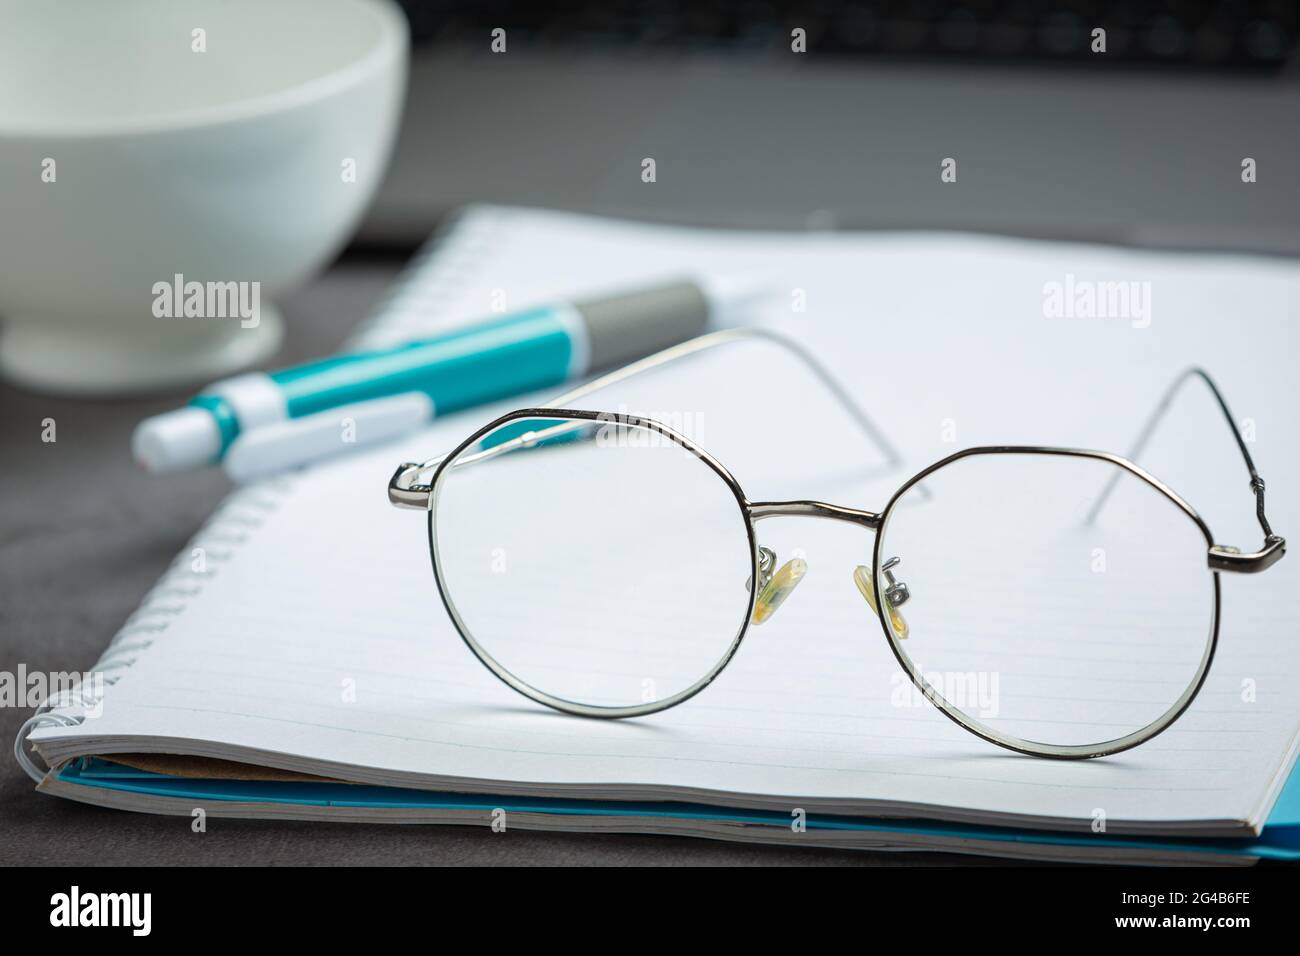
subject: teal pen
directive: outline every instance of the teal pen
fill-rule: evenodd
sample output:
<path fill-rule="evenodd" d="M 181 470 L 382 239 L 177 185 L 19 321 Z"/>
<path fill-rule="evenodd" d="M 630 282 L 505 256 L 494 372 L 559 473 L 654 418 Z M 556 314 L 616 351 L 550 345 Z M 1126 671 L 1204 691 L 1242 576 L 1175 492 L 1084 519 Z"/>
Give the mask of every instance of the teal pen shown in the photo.
<path fill-rule="evenodd" d="M 209 386 L 181 408 L 142 421 L 131 442 L 135 458 L 150 472 L 166 472 L 222 463 L 236 480 L 247 480 L 410 430 L 438 415 L 560 383 L 598 369 L 631 361 L 731 322 L 738 310 L 752 303 L 758 290 L 752 283 L 734 280 L 685 280 L 598 299 L 548 305 L 470 325 L 389 349 L 341 354 L 283 370 L 242 374 Z M 340 442 L 341 429 L 350 424 L 354 434 Z"/>

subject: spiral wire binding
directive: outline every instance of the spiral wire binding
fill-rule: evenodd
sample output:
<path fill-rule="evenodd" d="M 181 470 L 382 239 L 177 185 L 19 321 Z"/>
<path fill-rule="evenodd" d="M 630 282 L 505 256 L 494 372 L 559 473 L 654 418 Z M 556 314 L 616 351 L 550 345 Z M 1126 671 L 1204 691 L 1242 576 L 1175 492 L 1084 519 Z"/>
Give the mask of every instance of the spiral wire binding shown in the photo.
<path fill-rule="evenodd" d="M 89 673 L 103 676 L 102 680 L 80 682 L 76 687 L 51 694 L 20 727 L 15 737 L 13 750 L 20 767 L 39 785 L 54 768 L 41 769 L 23 745 L 31 732 L 42 726 L 77 727 L 85 722 L 88 712 L 102 705 L 105 688 L 116 683 L 188 607 L 190 602 L 201 593 L 205 585 L 264 522 L 293 488 L 291 480 L 280 475 L 232 492 L 178 554 L 109 643 Z M 194 569 L 194 549 L 202 549 L 203 570 Z"/>

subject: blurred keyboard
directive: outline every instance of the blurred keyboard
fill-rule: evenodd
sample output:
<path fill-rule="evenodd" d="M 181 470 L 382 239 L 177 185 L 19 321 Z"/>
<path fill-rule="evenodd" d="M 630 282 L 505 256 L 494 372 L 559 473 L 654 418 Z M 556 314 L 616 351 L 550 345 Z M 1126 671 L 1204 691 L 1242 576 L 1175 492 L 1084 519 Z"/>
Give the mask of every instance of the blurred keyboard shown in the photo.
<path fill-rule="evenodd" d="M 741 53 L 756 56 L 789 53 L 792 29 L 805 29 L 808 51 L 845 57 L 950 58 L 1036 63 L 1096 60 L 1090 49 L 1094 27 L 1106 30 L 1106 59 L 1134 65 L 1259 72 L 1278 72 L 1295 51 L 1300 30 L 1298 6 L 1288 0 L 1151 0 L 1132 2 L 1056 2 L 973 0 L 969 2 L 782 2 L 775 0 L 724 3 L 713 0 L 609 0 L 599 3 L 546 3 L 506 0 L 400 0 L 409 17 L 415 43 L 487 49 L 491 29 L 506 28 L 509 50 L 576 50 L 622 54 L 704 51 Z"/>

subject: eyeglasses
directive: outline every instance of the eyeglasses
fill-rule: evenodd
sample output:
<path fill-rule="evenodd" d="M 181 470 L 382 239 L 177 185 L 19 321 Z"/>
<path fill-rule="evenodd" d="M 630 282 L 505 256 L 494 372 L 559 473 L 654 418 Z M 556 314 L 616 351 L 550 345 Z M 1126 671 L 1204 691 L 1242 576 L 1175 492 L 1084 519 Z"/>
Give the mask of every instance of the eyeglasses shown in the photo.
<path fill-rule="evenodd" d="M 688 437 L 652 418 L 564 407 L 596 390 L 696 353 L 745 339 L 767 340 L 801 359 L 870 440 L 898 461 L 885 436 L 821 364 L 798 344 L 765 330 L 728 330 L 703 336 L 596 379 L 541 407 L 514 410 L 479 429 L 449 453 L 419 464 L 402 463 L 388 485 L 392 504 L 427 511 L 432 567 L 445 609 L 470 650 L 504 683 L 540 704 L 585 717 L 621 718 L 650 714 L 683 703 L 709 685 L 735 655 L 748 629 L 767 622 L 798 587 L 809 567 L 799 555 L 783 561 L 760 541 L 760 527 L 782 515 L 831 519 L 875 532 L 869 561 L 846 570 L 907 678 L 906 690 L 929 701 L 955 722 L 990 743 L 1037 757 L 1082 758 L 1113 754 L 1141 744 L 1170 726 L 1189 706 L 1206 679 L 1219 637 L 1221 572 L 1258 573 L 1282 558 L 1286 545 L 1266 521 L 1263 483 L 1217 387 L 1201 369 L 1188 370 L 1168 390 L 1127 457 L 1092 450 L 1039 446 L 970 447 L 934 463 L 904 482 L 879 512 L 809 500 L 751 501 L 726 467 Z M 1230 425 L 1247 468 L 1265 544 L 1253 553 L 1218 544 L 1197 512 L 1167 485 L 1134 463 L 1182 386 L 1193 379 L 1206 385 Z"/>

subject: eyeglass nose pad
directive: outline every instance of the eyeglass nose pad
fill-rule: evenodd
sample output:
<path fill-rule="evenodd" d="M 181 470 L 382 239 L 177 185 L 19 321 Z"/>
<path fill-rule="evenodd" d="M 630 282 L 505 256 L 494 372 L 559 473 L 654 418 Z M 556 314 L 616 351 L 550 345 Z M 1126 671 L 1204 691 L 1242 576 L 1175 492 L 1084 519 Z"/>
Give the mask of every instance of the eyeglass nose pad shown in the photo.
<path fill-rule="evenodd" d="M 866 566 L 858 565 L 853 572 L 853 581 L 875 615 L 879 618 L 879 611 L 875 603 L 871 569 Z M 906 621 L 897 608 L 893 606 L 887 596 L 885 601 L 893 633 L 900 639 L 907 639 L 909 632 L 909 628 Z"/>
<path fill-rule="evenodd" d="M 763 583 L 757 596 L 751 620 L 753 624 L 760 625 L 770 618 L 788 598 L 801 581 L 807 572 L 807 562 L 800 558 L 793 558 L 782 566 Z M 771 564 L 775 564 L 775 555 L 766 549 L 761 549 L 771 554 Z"/>

